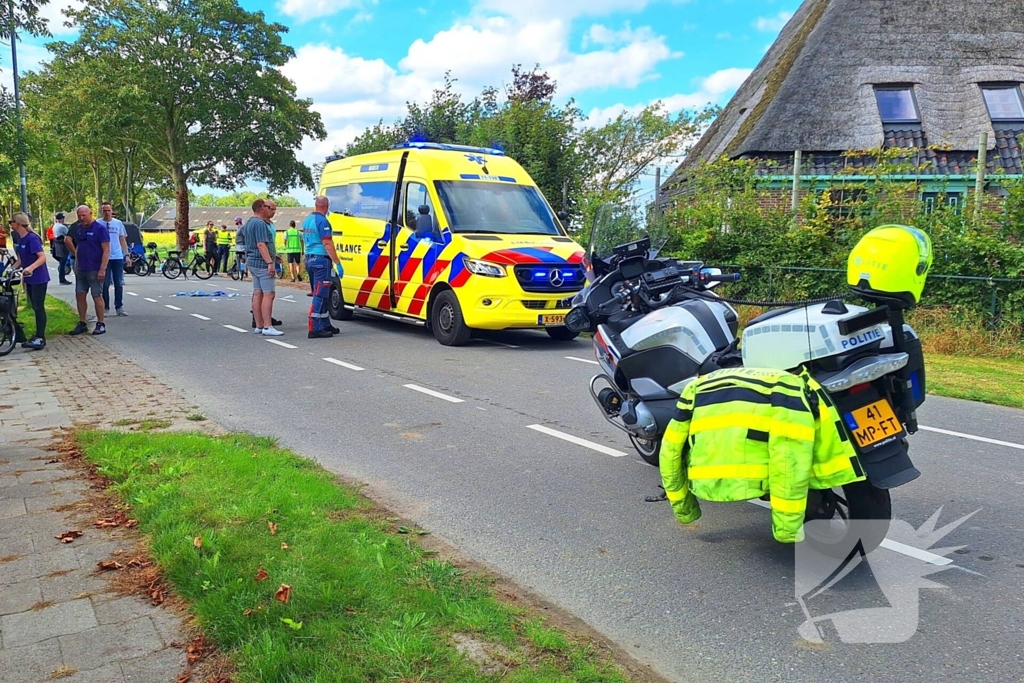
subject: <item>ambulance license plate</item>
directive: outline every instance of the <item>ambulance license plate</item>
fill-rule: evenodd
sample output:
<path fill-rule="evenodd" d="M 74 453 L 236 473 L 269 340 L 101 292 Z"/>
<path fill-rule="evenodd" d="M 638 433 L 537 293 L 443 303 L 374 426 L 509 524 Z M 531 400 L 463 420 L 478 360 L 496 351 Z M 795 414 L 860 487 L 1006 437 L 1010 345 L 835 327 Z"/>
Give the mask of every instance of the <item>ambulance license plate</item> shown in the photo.
<path fill-rule="evenodd" d="M 538 316 L 538 324 L 547 326 L 558 325 L 564 325 L 566 315 L 560 314 L 558 315 L 542 315 Z"/>
<path fill-rule="evenodd" d="M 903 434 L 903 429 L 887 399 L 882 399 L 846 414 L 845 420 L 859 448 L 863 449 L 871 446 L 879 442 Z"/>

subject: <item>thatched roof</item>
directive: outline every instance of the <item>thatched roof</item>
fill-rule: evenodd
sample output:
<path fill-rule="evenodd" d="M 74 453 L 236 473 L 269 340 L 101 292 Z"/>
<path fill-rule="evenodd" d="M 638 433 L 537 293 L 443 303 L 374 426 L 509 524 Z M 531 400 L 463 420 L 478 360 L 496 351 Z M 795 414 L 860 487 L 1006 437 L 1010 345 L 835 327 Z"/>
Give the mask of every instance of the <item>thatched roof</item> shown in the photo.
<path fill-rule="evenodd" d="M 1016 0 L 806 0 L 757 67 L 685 161 L 681 169 L 725 155 L 731 158 L 792 154 L 795 149 L 807 153 L 829 153 L 908 145 L 895 140 L 898 132 L 884 128 L 874 96 L 875 84 L 913 84 L 920 111 L 923 140 L 929 145 L 977 154 L 980 133 L 989 133 L 989 150 L 1015 143 L 1013 134 L 996 135 L 978 83 L 1024 82 L 1024 4 Z M 1015 164 L 1020 173 L 1019 144 Z"/>
<path fill-rule="evenodd" d="M 234 216 L 240 216 L 246 221 L 252 214 L 251 209 L 247 207 L 203 207 L 191 206 L 189 212 L 189 230 L 204 228 L 208 220 L 212 220 L 219 230 L 222 224 L 234 229 Z M 143 231 L 173 231 L 176 214 L 176 208 L 173 204 L 159 209 L 140 226 Z M 313 211 L 313 207 L 280 207 L 276 213 L 274 223 L 279 229 L 287 228 L 289 221 L 294 220 L 298 226 Z"/>

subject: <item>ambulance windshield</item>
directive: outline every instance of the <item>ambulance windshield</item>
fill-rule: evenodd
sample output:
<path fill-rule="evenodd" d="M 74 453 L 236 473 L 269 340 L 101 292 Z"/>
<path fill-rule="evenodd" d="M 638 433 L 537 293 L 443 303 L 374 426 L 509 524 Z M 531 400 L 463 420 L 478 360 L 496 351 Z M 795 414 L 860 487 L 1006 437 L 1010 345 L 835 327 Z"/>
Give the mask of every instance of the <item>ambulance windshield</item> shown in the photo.
<path fill-rule="evenodd" d="M 451 230 L 456 233 L 480 233 L 526 235 L 563 235 L 556 219 L 547 203 L 537 188 L 505 182 L 451 181 L 435 181 L 437 191 Z"/>

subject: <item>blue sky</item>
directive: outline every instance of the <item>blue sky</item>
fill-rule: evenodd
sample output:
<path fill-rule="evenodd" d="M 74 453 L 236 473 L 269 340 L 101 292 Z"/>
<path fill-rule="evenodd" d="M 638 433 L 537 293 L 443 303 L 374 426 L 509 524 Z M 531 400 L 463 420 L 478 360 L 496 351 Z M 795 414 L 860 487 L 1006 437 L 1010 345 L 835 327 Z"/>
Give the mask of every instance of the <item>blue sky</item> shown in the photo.
<path fill-rule="evenodd" d="M 779 30 L 799 5 L 799 0 L 241 0 L 242 5 L 290 28 L 285 39 L 297 52 L 284 71 L 297 83 L 299 95 L 311 98 L 323 118 L 329 137 L 323 142 L 306 141 L 299 156 L 308 163 L 316 162 L 382 117 L 388 123 L 402 115 L 407 100 L 424 101 L 449 70 L 466 96 L 476 95 L 484 85 L 504 85 L 515 62 L 531 68 L 536 62 L 558 80 L 560 99 L 572 98 L 596 124 L 625 109 L 634 110 L 660 99 L 673 110 L 726 103 L 775 39 Z M 35 67 L 47 54 L 40 40 L 19 43 L 19 67 L 22 72 Z M 73 40 L 75 31 L 60 26 L 59 10 L 79 0 L 52 0 L 45 10 L 57 39 Z M 10 83 L 10 54 L 0 59 L 0 78 Z M 295 190 L 294 195 L 309 202 L 309 192 Z"/>

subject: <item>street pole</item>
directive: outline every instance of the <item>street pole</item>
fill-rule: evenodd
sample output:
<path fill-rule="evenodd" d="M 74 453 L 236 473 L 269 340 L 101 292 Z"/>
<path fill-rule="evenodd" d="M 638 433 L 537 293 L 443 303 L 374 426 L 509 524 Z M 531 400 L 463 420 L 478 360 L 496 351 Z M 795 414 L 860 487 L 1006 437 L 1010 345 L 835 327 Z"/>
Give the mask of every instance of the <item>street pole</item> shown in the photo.
<path fill-rule="evenodd" d="M 16 116 L 18 159 L 20 166 L 20 187 L 21 211 L 27 213 L 28 209 L 27 192 L 27 181 L 25 163 L 24 145 L 20 109 L 19 75 L 18 73 L 16 43 L 16 25 L 14 11 L 13 0 L 8 0 L 11 48 L 12 54 L 12 66 L 14 95 L 16 110 Z"/>

